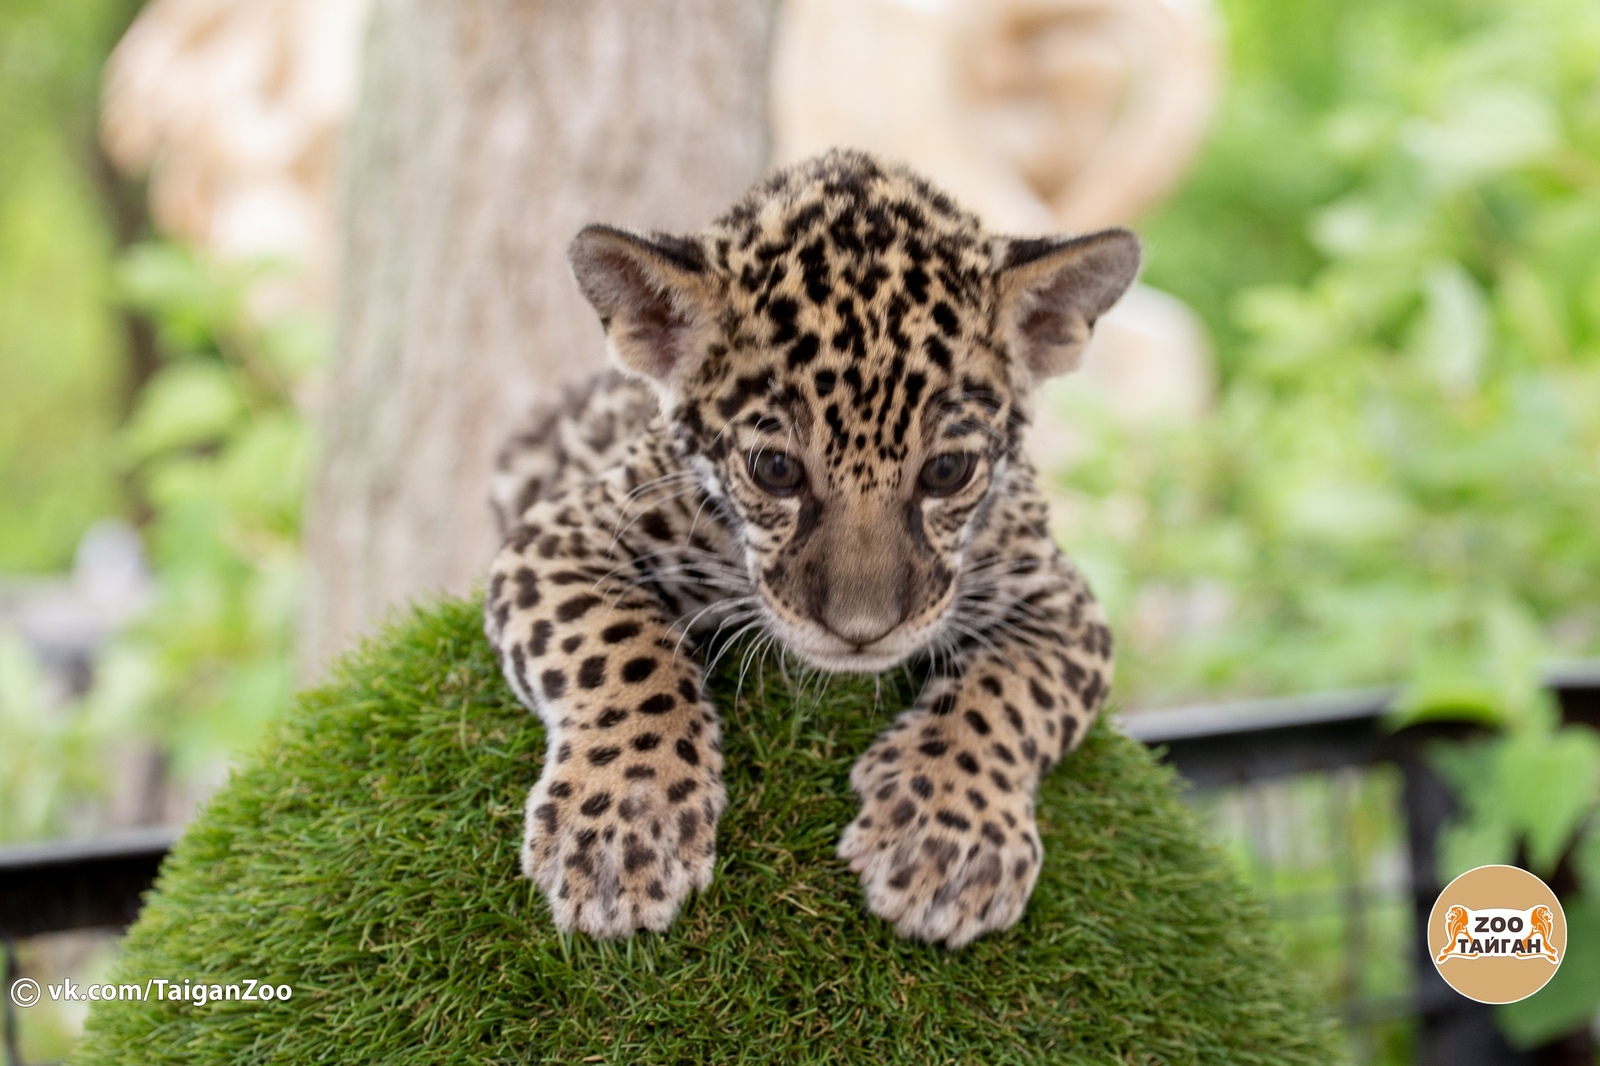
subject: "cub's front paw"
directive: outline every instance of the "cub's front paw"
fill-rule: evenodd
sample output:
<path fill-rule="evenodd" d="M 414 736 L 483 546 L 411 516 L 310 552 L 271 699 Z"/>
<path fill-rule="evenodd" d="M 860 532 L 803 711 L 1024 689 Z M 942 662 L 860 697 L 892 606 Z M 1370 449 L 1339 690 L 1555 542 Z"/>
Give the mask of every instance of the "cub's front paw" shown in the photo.
<path fill-rule="evenodd" d="M 726 800 L 719 776 L 702 773 L 667 782 L 618 774 L 568 775 L 547 773 L 528 794 L 522 870 L 544 890 L 556 926 L 566 932 L 575 928 L 596 938 L 626 937 L 641 929 L 666 930 L 691 889 L 704 889 L 711 881 L 715 855 L 715 830 Z"/>
<path fill-rule="evenodd" d="M 869 910 L 894 924 L 902 936 L 959 947 L 986 933 L 1007 928 L 1020 918 L 1038 876 L 1042 849 L 1035 823 L 1031 793 L 1001 768 L 982 765 L 976 752 L 957 750 L 937 737 L 917 739 L 910 731 L 884 736 L 860 759 L 852 772 L 852 786 L 863 801 L 861 812 L 843 833 L 838 852 L 861 877 Z"/>

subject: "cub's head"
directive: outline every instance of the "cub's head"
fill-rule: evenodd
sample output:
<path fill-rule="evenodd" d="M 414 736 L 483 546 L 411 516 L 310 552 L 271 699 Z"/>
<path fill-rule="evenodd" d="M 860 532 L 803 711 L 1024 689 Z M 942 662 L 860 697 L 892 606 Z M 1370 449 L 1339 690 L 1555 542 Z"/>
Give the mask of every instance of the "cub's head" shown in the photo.
<path fill-rule="evenodd" d="M 967 547 L 1000 487 L 1026 421 L 1025 395 L 1036 382 L 1074 367 L 1096 321 L 1130 285 L 1139 267 L 1139 242 L 1123 229 L 1070 238 L 1013 239 L 985 235 L 976 220 L 916 175 L 859 153 L 837 151 L 773 174 L 703 233 L 681 238 L 592 226 L 579 233 L 570 252 L 576 279 L 604 323 L 612 356 L 623 368 L 654 383 L 679 449 L 736 528 L 767 628 L 791 650 L 827 670 L 883 670 L 927 646 L 954 603 Z"/>

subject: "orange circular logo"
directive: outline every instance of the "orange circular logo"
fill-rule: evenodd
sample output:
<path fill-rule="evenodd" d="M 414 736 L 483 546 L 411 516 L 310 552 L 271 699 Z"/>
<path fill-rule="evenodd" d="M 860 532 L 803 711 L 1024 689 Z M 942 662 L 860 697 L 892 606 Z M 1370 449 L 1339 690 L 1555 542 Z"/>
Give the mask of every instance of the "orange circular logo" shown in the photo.
<path fill-rule="evenodd" d="M 1467 871 L 1447 885 L 1432 908 L 1428 924 L 1428 942 L 1436 966 L 1449 986 L 1477 1002 L 1496 1004 L 1516 1002 L 1535 993 L 1553 977 L 1565 952 L 1568 928 L 1558 898 L 1539 877 L 1518 867 L 1492 864 Z"/>

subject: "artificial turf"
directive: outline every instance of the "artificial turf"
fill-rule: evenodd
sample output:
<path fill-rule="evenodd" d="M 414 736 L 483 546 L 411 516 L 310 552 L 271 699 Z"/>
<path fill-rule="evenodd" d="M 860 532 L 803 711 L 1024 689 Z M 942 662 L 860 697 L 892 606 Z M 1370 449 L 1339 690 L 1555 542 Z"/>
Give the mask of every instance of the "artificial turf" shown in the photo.
<path fill-rule="evenodd" d="M 326 686 L 302 695 L 259 754 L 222 789 L 179 842 L 123 948 L 115 980 L 290 984 L 289 1002 L 103 1002 L 93 1006 L 75 1063 L 805 1063 L 1321 1063 L 1343 1059 L 1336 1032 L 1287 970 L 1258 903 L 1241 887 L 1176 797 L 1173 779 L 1140 745 L 1101 725 L 1043 787 L 1039 815 L 1048 857 L 1022 923 L 957 952 L 903 941 L 864 910 L 857 882 L 832 850 L 855 805 L 846 783 L 851 761 L 909 697 L 906 679 L 834 679 L 823 689 L 793 687 L 772 662 L 746 676 L 736 699 L 736 669 L 721 669 L 709 688 L 724 713 L 728 795 L 714 886 L 689 902 L 670 932 L 605 943 L 556 933 L 535 887 L 517 875 L 523 799 L 543 760 L 543 731 L 512 699 L 481 633 L 478 604 L 453 601 L 412 615 L 348 658 Z"/>

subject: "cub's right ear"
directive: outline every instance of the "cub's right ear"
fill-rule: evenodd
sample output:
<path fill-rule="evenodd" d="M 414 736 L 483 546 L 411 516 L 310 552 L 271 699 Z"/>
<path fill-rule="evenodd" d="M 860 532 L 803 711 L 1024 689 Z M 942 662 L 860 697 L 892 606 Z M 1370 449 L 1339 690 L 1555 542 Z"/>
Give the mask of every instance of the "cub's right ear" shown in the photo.
<path fill-rule="evenodd" d="M 626 370 L 669 386 L 682 379 L 703 355 L 712 333 L 712 294 L 703 250 L 694 240 L 659 234 L 643 235 L 604 225 L 588 225 L 577 235 L 569 249 L 569 260 L 580 290 L 597 311 L 605 329 L 612 357 Z"/>

